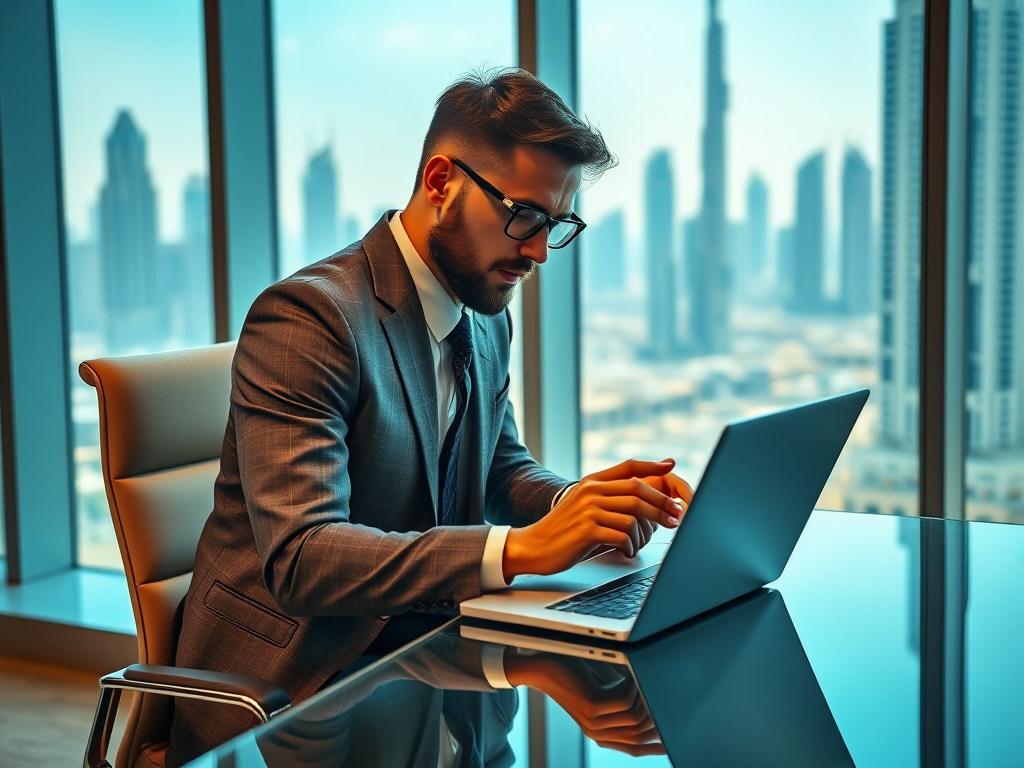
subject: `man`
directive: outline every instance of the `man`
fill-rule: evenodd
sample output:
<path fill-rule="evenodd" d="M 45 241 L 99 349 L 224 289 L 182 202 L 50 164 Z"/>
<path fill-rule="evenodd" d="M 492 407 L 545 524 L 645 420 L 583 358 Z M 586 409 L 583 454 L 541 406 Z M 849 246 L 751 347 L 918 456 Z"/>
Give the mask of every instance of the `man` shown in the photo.
<path fill-rule="evenodd" d="M 597 176 L 615 162 L 599 133 L 578 119 L 551 90 L 523 70 L 456 81 L 439 99 L 424 145 L 414 193 L 404 211 L 387 213 L 361 241 L 267 289 L 255 302 L 242 329 L 234 359 L 231 404 L 213 510 L 199 543 L 191 587 L 185 601 L 176 663 L 185 666 L 257 675 L 281 685 L 296 702 L 309 696 L 365 654 L 386 652 L 485 590 L 502 589 L 518 574 L 555 574 L 608 545 L 633 557 L 659 524 L 675 526 L 691 491 L 671 470 L 672 462 L 629 462 L 572 485 L 539 466 L 520 443 L 508 399 L 511 326 L 506 307 L 519 284 L 548 259 L 548 248 L 564 246 L 584 228 L 570 206 L 584 176 Z M 190 702 L 178 704 L 174 728 L 181 757 L 252 725 L 242 716 Z"/>

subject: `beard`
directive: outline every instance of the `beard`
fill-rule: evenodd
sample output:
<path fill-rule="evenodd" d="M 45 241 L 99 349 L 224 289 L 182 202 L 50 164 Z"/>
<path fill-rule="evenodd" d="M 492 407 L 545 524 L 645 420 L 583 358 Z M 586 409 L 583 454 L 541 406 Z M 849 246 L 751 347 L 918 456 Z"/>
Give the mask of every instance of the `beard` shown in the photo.
<path fill-rule="evenodd" d="M 431 257 L 452 290 L 464 305 L 475 312 L 490 316 L 503 312 L 514 297 L 518 285 L 533 274 L 535 262 L 525 257 L 497 262 L 482 270 L 476 266 L 475 249 L 466 230 L 463 202 L 464 195 L 468 192 L 468 185 L 464 185 L 457 194 L 445 217 L 428 230 L 427 242 Z M 498 270 L 525 274 L 516 284 L 493 286 L 488 281 L 489 274 Z"/>

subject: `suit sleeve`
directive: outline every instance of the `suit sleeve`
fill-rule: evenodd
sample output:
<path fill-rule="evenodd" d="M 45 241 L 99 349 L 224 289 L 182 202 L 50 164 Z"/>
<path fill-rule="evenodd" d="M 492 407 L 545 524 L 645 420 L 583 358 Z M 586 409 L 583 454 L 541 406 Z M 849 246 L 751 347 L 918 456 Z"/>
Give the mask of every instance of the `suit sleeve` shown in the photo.
<path fill-rule="evenodd" d="M 480 594 L 480 566 L 488 526 L 437 527 L 424 532 L 395 533 L 351 522 L 348 429 L 362 399 L 374 394 L 361 391 L 359 344 L 338 300 L 313 281 L 292 280 L 270 287 L 253 305 L 239 339 L 233 369 L 232 410 L 242 486 L 266 585 L 278 605 L 290 615 L 391 615 L 413 610 L 447 609 Z M 381 457 L 381 472 L 401 472 Z"/>
<path fill-rule="evenodd" d="M 547 470 L 534 460 L 519 438 L 513 407 L 510 401 L 506 400 L 497 443 L 487 480 L 487 519 L 494 523 L 519 527 L 533 523 L 550 511 L 554 497 L 570 482 Z M 512 323 L 507 309 L 504 316 L 507 333 L 506 349 L 510 346 L 512 337 Z"/>

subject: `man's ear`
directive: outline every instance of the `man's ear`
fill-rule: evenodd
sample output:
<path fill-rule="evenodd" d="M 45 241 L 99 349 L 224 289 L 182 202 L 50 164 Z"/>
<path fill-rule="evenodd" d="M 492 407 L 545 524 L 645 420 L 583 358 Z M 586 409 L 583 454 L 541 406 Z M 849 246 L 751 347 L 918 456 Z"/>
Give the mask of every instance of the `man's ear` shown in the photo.
<path fill-rule="evenodd" d="M 455 182 L 455 167 L 449 158 L 443 155 L 434 155 L 427 162 L 424 167 L 422 182 L 427 201 L 432 206 L 438 209 L 443 208 L 446 201 L 451 202 L 458 190 L 458 186 Z"/>

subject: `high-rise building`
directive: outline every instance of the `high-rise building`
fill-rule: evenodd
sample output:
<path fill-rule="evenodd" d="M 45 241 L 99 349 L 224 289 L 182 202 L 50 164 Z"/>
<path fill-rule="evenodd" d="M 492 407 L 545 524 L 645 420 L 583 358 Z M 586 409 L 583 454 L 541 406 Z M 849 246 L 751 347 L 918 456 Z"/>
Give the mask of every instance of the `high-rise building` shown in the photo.
<path fill-rule="evenodd" d="M 776 256 L 777 266 L 776 274 L 777 292 L 784 306 L 789 306 L 793 292 L 792 278 L 793 270 L 794 230 L 793 226 L 781 227 L 777 232 Z"/>
<path fill-rule="evenodd" d="M 881 230 L 880 275 L 880 359 L 879 396 L 881 440 L 884 444 L 916 452 L 918 442 L 919 376 L 920 254 L 921 128 L 923 101 L 923 57 L 924 31 L 923 0 L 899 0 L 895 18 L 885 23 L 883 47 Z"/>
<path fill-rule="evenodd" d="M 726 174 L 725 117 L 728 101 L 728 87 L 724 77 L 724 30 L 717 14 L 717 0 L 708 0 L 709 20 L 707 33 L 705 71 L 705 121 L 701 146 L 703 185 L 700 224 L 694 258 L 687 258 L 690 293 L 690 335 L 694 354 L 728 353 L 730 344 L 729 331 L 729 272 L 727 262 L 728 251 L 726 217 Z"/>
<path fill-rule="evenodd" d="M 674 184 L 669 154 L 663 149 L 654 153 L 648 161 L 645 177 L 644 225 L 646 254 L 647 280 L 648 348 L 651 355 L 658 359 L 669 359 L 678 352 L 675 276 L 673 253 Z"/>
<path fill-rule="evenodd" d="M 966 378 L 967 440 L 969 451 L 979 457 L 1017 451 L 1017 475 L 1024 475 L 1020 452 L 1024 447 L 1024 246 L 1024 226 L 1020 223 L 1024 198 L 1024 166 L 1021 159 L 1022 127 L 1021 79 L 1024 75 L 1022 40 L 1024 13 L 1020 0 L 980 0 L 973 4 L 973 78 L 971 96 L 972 153 L 970 163 L 969 230 L 967 298 L 967 374 Z"/>
<path fill-rule="evenodd" d="M 162 293 L 158 258 L 156 220 L 156 195 L 146 163 L 146 142 L 127 110 L 122 110 L 117 115 L 114 126 L 106 140 L 106 179 L 100 191 L 99 214 L 99 237 L 107 327 L 107 342 L 111 352 L 123 352 L 142 345 L 151 345 L 155 339 L 166 336 L 166 296 Z"/>
<path fill-rule="evenodd" d="M 212 263 L 210 245 L 210 198 L 206 178 L 193 176 L 187 180 L 183 195 L 183 230 L 179 284 L 181 289 L 182 325 L 183 341 L 189 345 L 209 342 L 213 335 Z"/>
<path fill-rule="evenodd" d="M 750 177 L 746 192 L 746 226 L 747 248 L 747 268 L 752 279 L 762 282 L 766 276 L 768 265 L 769 211 L 769 192 L 766 184 L 759 174 L 753 173 Z"/>
<path fill-rule="evenodd" d="M 879 338 L 879 381 L 872 394 L 879 412 L 877 447 L 858 450 L 852 457 L 849 502 L 851 510 L 916 515 L 919 471 L 919 412 L 920 224 L 923 81 L 924 0 L 897 0 L 895 17 L 883 25 L 882 125 L 881 130 L 881 209 L 878 284 Z"/>
<path fill-rule="evenodd" d="M 794 312 L 820 312 L 825 308 L 823 288 L 825 253 L 825 217 L 824 154 L 819 152 L 807 159 L 797 170 L 796 185 L 796 208 L 793 229 L 792 256 L 788 281 L 791 287 L 786 308 Z"/>
<path fill-rule="evenodd" d="M 584 245 L 582 269 L 589 290 L 596 294 L 622 292 L 625 286 L 625 234 L 624 215 L 621 209 L 608 214 L 587 230 Z"/>
<path fill-rule="evenodd" d="M 345 244 L 339 243 L 337 230 L 338 210 L 337 174 L 330 147 L 325 147 L 309 159 L 303 182 L 304 247 L 307 262 L 316 262 L 331 255 Z"/>
<path fill-rule="evenodd" d="M 872 214 L 872 172 L 863 156 L 856 148 L 848 148 L 845 154 L 842 175 L 840 272 L 841 276 L 841 306 L 849 314 L 866 314 L 874 309 L 875 285 L 874 278 L 872 236 L 873 231 Z"/>

